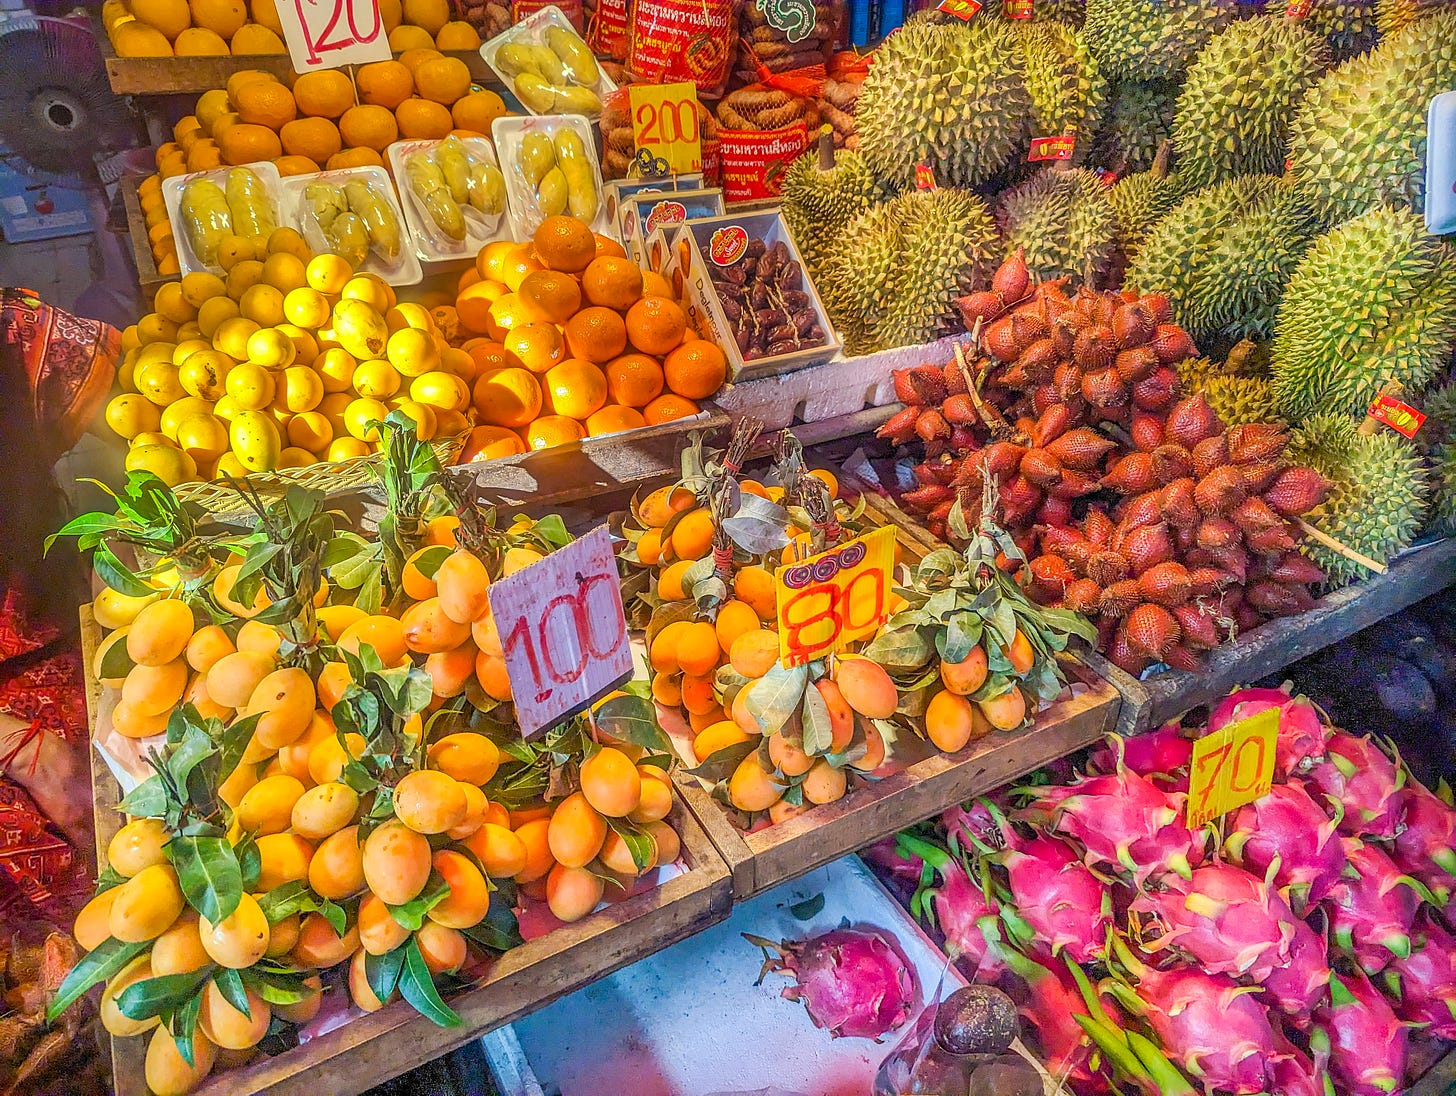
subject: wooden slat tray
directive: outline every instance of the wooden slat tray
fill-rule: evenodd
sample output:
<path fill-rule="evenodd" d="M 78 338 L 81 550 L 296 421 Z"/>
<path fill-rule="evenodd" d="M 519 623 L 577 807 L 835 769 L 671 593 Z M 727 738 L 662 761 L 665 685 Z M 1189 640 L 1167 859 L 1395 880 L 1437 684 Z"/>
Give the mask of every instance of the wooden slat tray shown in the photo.
<path fill-rule="evenodd" d="M 138 188 L 143 177 L 128 175 L 118 181 L 127 218 L 128 235 L 141 289 L 148 302 L 158 287 L 167 281 L 177 279 L 181 275 L 162 275 L 158 272 L 148 236 L 148 229 L 140 203 Z"/>

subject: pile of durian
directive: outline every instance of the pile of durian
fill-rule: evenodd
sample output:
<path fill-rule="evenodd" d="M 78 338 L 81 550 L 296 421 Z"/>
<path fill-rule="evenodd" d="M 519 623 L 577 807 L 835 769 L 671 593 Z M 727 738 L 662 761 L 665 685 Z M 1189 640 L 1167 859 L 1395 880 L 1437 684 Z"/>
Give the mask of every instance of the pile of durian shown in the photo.
<path fill-rule="evenodd" d="M 968 23 L 932 12 L 916 16 L 878 48 L 857 105 L 858 151 L 840 151 L 831 169 L 813 148 L 789 168 L 782 197 L 785 216 L 849 353 L 924 343 L 963 329 L 955 298 L 985 288 L 1000 261 L 1020 250 L 1033 278 L 1165 294 L 1203 357 L 1182 377 L 1186 391 L 1202 391 L 1226 422 L 1284 422 L 1294 427 L 1299 459 L 1319 468 L 1337 487 L 1310 523 L 1358 553 L 1386 561 L 1426 529 L 1456 534 L 1456 237 L 1429 236 L 1424 225 L 1426 110 L 1433 95 L 1456 88 L 1456 0 L 1318 0 L 1304 19 L 1271 2 L 1264 12 L 1236 0 L 1048 0 L 1028 22 L 1002 18 L 994 1 Z M 1412 442 L 1386 427 L 1358 429 L 1374 399 L 1385 392 L 1425 411 L 1430 419 Z M 1032 137 L 1064 134 L 1077 139 L 1072 160 L 1045 166 L 1026 160 Z M 1367 576 L 1349 557 L 1328 552 L 1318 560 L 1338 583 Z M 936 189 L 916 188 L 928 167 Z"/>

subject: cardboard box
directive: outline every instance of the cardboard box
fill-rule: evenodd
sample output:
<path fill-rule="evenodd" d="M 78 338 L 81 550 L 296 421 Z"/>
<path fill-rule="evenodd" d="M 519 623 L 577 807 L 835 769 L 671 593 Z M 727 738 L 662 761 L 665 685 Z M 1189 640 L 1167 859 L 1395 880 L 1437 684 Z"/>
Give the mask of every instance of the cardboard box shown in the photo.
<path fill-rule="evenodd" d="M 703 173 L 693 173 L 667 178 L 636 178 L 605 181 L 603 188 L 603 201 L 607 214 L 613 225 L 618 224 L 618 214 L 622 200 L 635 194 L 651 192 L 655 193 L 699 190 L 705 186 Z"/>
<path fill-rule="evenodd" d="M 51 174 L 37 169 L 29 173 L 17 170 L 8 159 L 0 158 L 0 230 L 8 243 L 49 239 L 93 232 L 96 227 L 85 186 L 77 176 Z M 0 143 L 0 153 L 8 150 Z"/>
<path fill-rule="evenodd" d="M 646 191 L 624 197 L 620 201 L 615 221 L 619 238 L 632 259 L 642 266 L 646 257 L 645 239 L 656 229 L 670 231 L 673 226 L 692 220 L 722 216 L 725 212 L 722 189 L 713 188 L 666 192 Z"/>

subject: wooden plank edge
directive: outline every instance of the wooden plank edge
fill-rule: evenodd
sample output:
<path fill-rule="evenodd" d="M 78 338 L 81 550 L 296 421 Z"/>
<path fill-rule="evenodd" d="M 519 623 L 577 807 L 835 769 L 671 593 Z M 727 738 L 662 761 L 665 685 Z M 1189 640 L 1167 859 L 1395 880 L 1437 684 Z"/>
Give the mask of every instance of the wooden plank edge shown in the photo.
<path fill-rule="evenodd" d="M 161 275 L 157 270 L 138 193 L 140 178 L 130 175 L 123 175 L 118 182 L 128 222 L 128 235 L 140 287 L 144 294 L 150 295 L 169 278 Z"/>

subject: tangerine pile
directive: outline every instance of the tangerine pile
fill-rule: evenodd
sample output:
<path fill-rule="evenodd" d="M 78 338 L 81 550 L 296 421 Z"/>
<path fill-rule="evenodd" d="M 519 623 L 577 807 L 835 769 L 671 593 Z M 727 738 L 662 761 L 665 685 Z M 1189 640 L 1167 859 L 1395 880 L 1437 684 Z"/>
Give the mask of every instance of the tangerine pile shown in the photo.
<path fill-rule="evenodd" d="M 543 221 L 530 244 L 505 241 L 487 244 L 461 278 L 454 306 L 462 332 L 474 336 L 462 346 L 482 366 L 472 394 L 478 422 L 461 460 L 484 459 L 695 415 L 699 401 L 714 394 L 726 379 L 726 358 L 714 343 L 698 338 L 664 278 L 641 271 L 616 242 L 595 233 L 573 216 L 554 216 Z"/>

